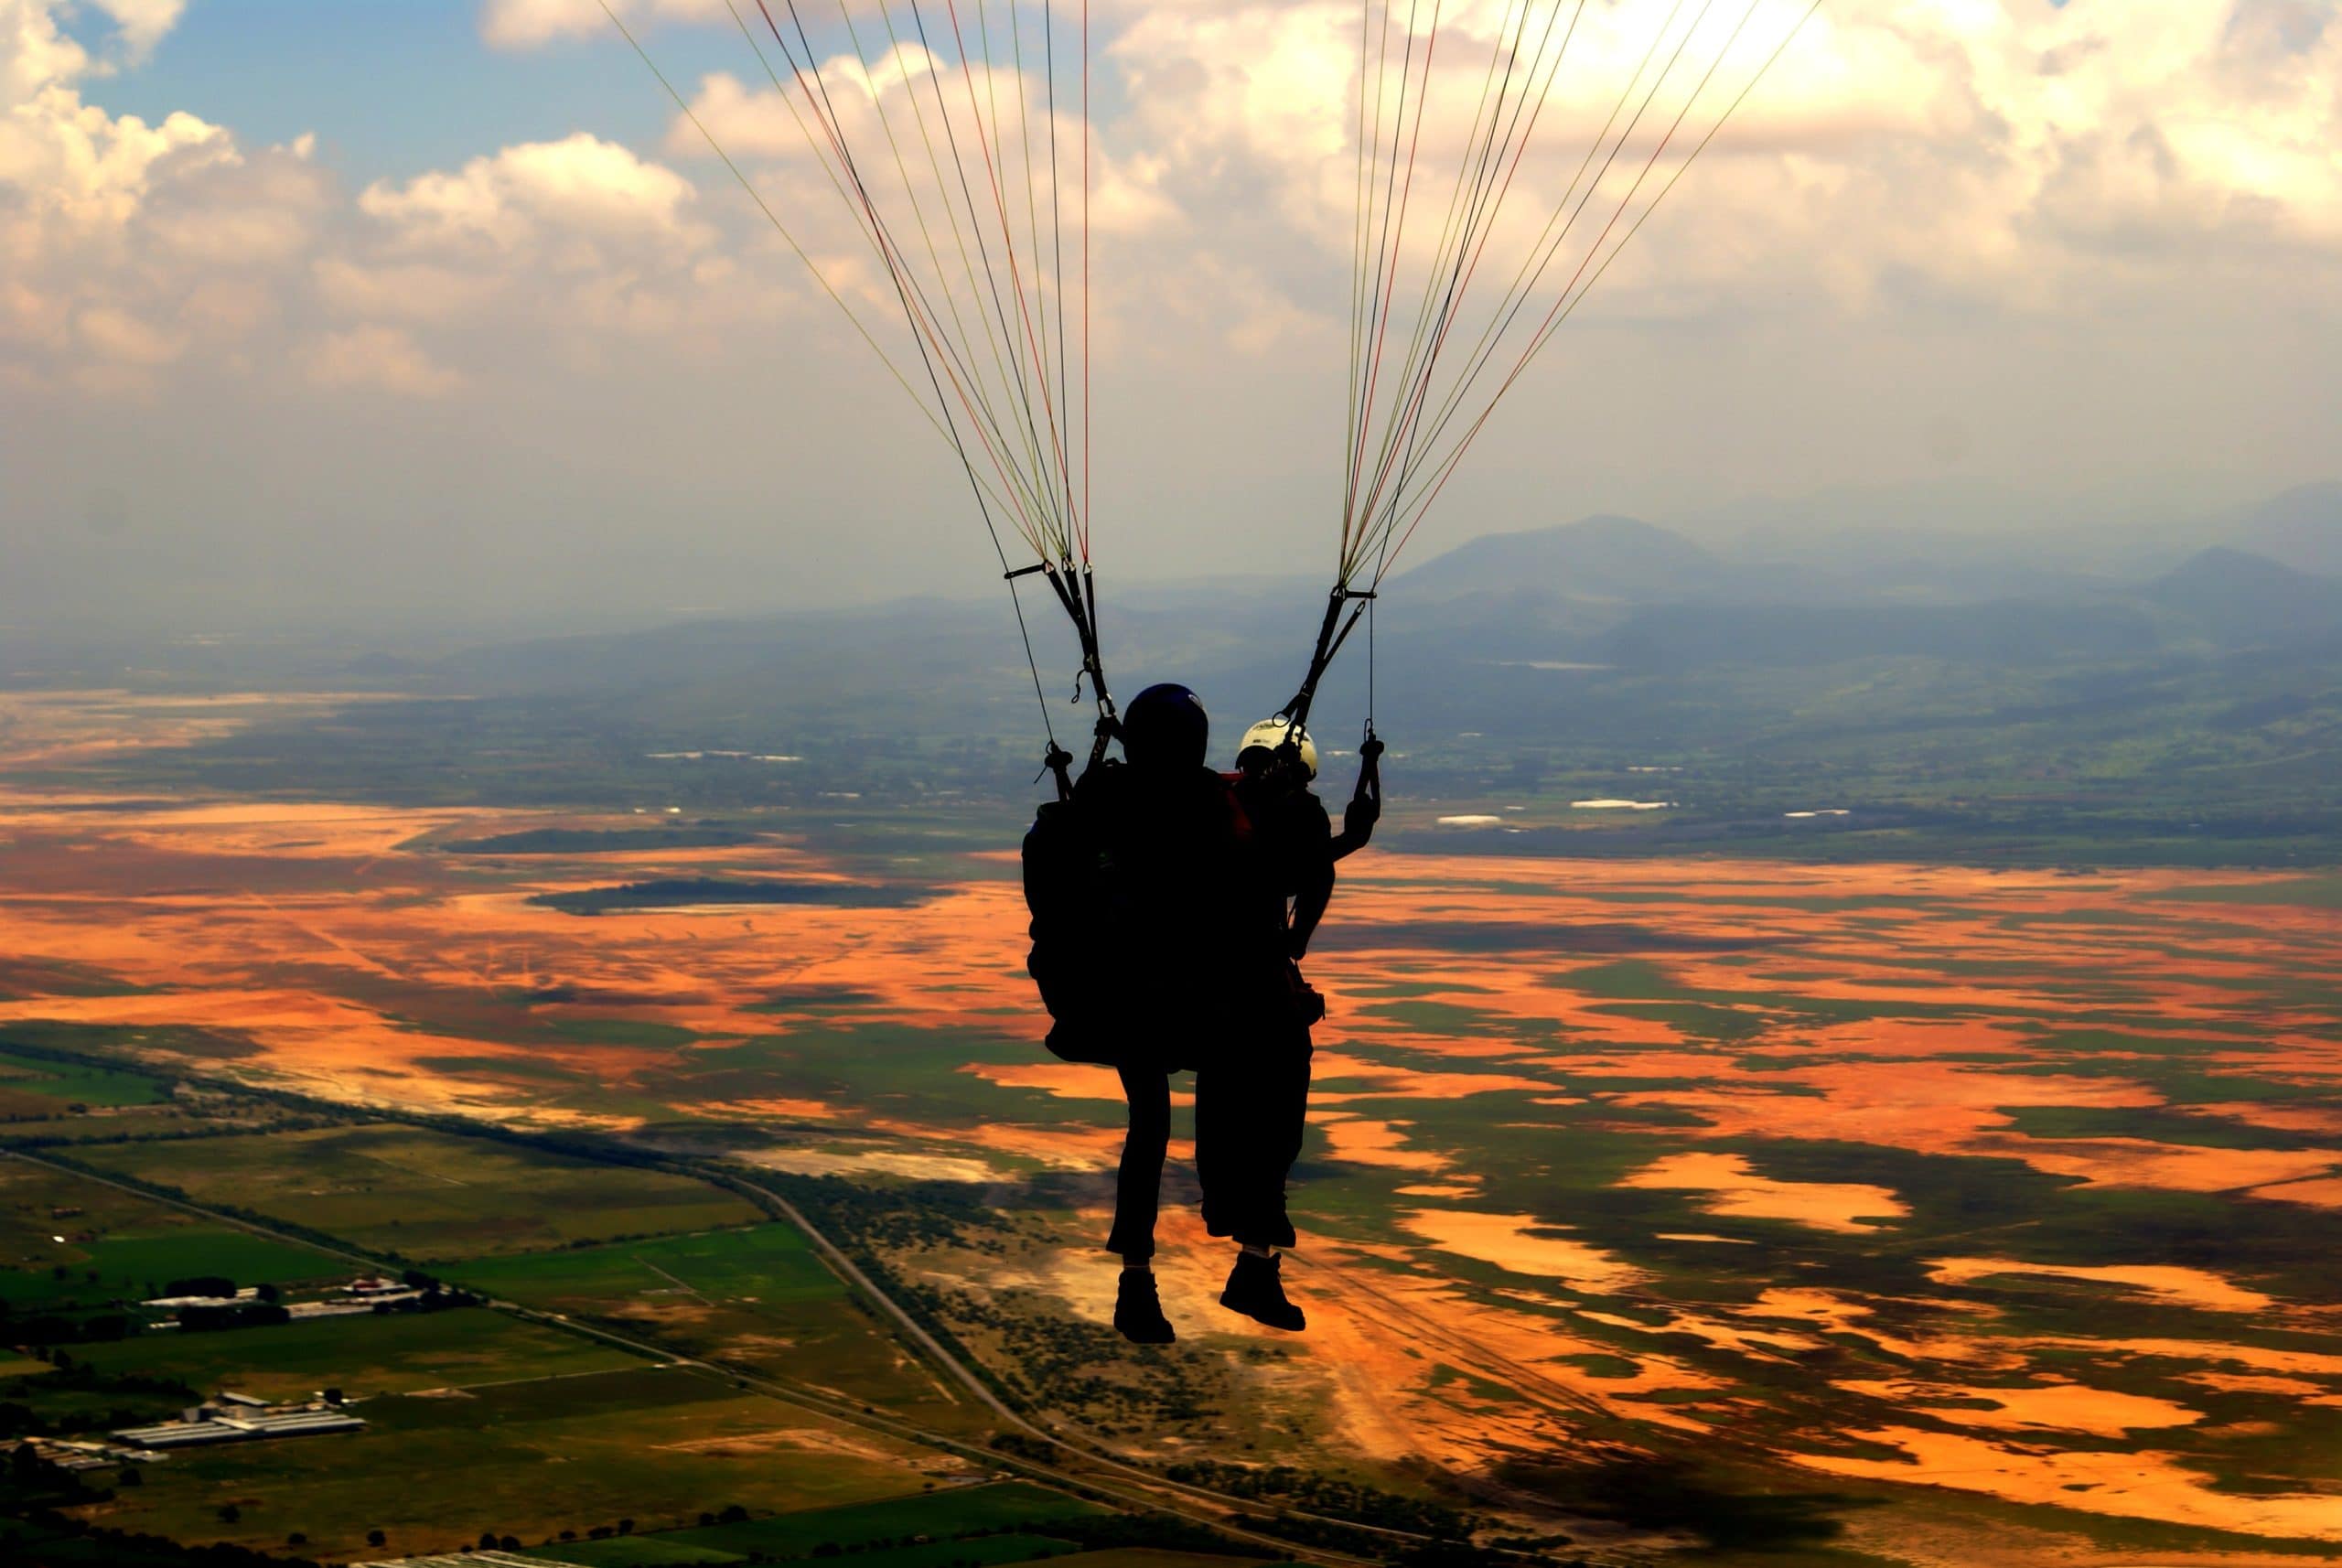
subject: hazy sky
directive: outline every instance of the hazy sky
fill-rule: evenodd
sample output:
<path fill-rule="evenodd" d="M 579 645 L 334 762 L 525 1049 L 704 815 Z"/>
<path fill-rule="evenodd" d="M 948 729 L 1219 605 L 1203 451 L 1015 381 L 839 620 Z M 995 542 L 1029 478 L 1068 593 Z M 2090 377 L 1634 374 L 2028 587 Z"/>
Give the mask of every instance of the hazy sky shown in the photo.
<path fill-rule="evenodd" d="M 322 604 L 485 604 L 569 594 L 654 608 L 742 607 L 981 584 L 991 559 L 956 464 L 588 0 L 0 0 L 0 584 L 6 614 L 202 584 Z M 2342 8 L 2318 0 L 1826 0 L 1770 75 L 1505 403 L 1413 547 L 1610 509 L 1665 519 L 1754 495 L 1955 479 L 2052 493 L 2253 495 L 2335 472 L 2342 389 Z M 1106 573 L 1324 567 L 1333 555 L 1341 477 L 1359 9 L 1283 0 L 1101 0 L 1093 6 L 1095 544 Z M 619 0 L 618 8 L 766 192 L 843 296 L 908 351 L 886 286 L 719 0 Z M 1670 5 L 1595 0 L 1519 183 L 1523 246 Z M 1503 0 L 1449 0 L 1423 164 L 1442 199 Z M 854 85 L 833 0 L 807 8 L 839 91 Z M 1740 55 L 1794 22 L 1802 0 L 1761 0 Z M 917 88 L 906 65 L 859 102 Z"/>

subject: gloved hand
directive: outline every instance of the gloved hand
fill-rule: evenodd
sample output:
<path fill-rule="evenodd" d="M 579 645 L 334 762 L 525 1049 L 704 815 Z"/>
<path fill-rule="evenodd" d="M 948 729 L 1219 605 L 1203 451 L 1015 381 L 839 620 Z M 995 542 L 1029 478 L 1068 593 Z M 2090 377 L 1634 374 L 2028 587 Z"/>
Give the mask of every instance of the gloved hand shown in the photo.
<path fill-rule="evenodd" d="M 1370 734 L 1360 746 L 1361 768 L 1354 793 L 1345 811 L 1344 832 L 1359 845 L 1368 842 L 1374 827 L 1379 822 L 1381 807 L 1379 762 L 1386 747 L 1380 737 Z"/>
<path fill-rule="evenodd" d="M 1305 1027 L 1311 1026 L 1323 1020 L 1327 1011 L 1324 996 L 1305 981 L 1296 961 L 1291 968 L 1289 979 L 1290 993 L 1295 1019 Z"/>

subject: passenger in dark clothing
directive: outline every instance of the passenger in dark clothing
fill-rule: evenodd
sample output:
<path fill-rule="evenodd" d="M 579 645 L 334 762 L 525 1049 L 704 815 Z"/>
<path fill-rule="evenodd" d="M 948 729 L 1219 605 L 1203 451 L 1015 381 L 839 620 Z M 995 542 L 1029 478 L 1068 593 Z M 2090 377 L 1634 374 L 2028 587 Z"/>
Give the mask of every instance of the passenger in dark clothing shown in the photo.
<path fill-rule="evenodd" d="M 1088 961 L 1110 992 L 1096 1007 L 1096 1029 L 1112 1039 L 1090 1058 L 1111 1060 L 1119 1072 L 1131 1114 L 1118 1176 L 1116 1214 L 1106 1247 L 1123 1260 L 1114 1322 L 1126 1337 L 1142 1343 L 1171 1343 L 1175 1332 L 1161 1313 L 1151 1267 L 1169 1121 L 1169 1074 L 1208 1063 L 1281 979 L 1271 961 L 1277 939 L 1262 899 L 1247 894 L 1260 884 L 1251 832 L 1226 780 L 1205 766 L 1209 721 L 1195 696 L 1181 686 L 1156 686 L 1134 698 L 1122 723 L 1126 764 L 1093 769 L 1077 789 L 1074 803 L 1095 900 Z"/>
<path fill-rule="evenodd" d="M 1247 732 L 1230 786 L 1252 832 L 1255 881 L 1248 896 L 1261 902 L 1244 919 L 1248 931 L 1266 931 L 1279 983 L 1263 1004 L 1241 1016 L 1233 1046 L 1198 1071 L 1197 1160 L 1209 1232 L 1235 1239 L 1241 1249 L 1221 1299 L 1224 1305 L 1273 1326 L 1299 1330 L 1306 1316 L 1283 1294 L 1277 1251 L 1296 1241 L 1285 1206 L 1285 1181 L 1303 1147 L 1312 1052 L 1310 1026 L 1324 1015 L 1323 1001 L 1302 979 L 1298 965 L 1331 898 L 1337 862 L 1367 843 L 1380 813 L 1379 742 L 1369 741 L 1359 786 L 1338 835 L 1311 786 L 1316 772 L 1316 748 L 1297 725 L 1271 719 Z"/>
<path fill-rule="evenodd" d="M 1205 767 L 1209 719 L 1187 688 L 1166 684 L 1143 691 L 1122 719 L 1124 762 L 1091 768 L 1067 802 L 1046 805 L 1026 843 L 1026 894 L 1035 912 L 1032 971 L 1055 1019 L 1048 1047 L 1064 1059 L 1114 1066 L 1129 1106 L 1129 1127 L 1118 1170 L 1114 1222 L 1105 1246 L 1123 1259 L 1114 1325 L 1135 1343 L 1172 1343 L 1151 1269 L 1170 1119 L 1169 1074 L 1193 1068 L 1198 1073 L 1198 1163 L 1209 1232 L 1235 1238 L 1242 1250 L 1221 1302 L 1262 1322 L 1295 1330 L 1305 1324 L 1278 1284 L 1276 1248 L 1294 1244 L 1283 1185 L 1300 1151 L 1308 1088 L 1311 1026 L 1324 1010 L 1296 967 L 1332 892 L 1334 861 L 1365 842 L 1379 807 L 1370 757 L 1339 836 L 1309 786 L 1316 759 L 1305 736 L 1281 723 L 1265 745 L 1241 747 L 1239 774 L 1224 777 Z"/>

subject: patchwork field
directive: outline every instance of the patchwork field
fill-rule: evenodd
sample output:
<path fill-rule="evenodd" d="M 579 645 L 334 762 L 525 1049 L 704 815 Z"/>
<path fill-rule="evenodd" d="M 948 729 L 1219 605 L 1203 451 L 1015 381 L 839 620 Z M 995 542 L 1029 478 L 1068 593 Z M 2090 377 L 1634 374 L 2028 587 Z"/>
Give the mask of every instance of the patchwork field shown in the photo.
<path fill-rule="evenodd" d="M 735 1224 L 757 1218 L 752 1206 L 694 1181 L 638 1169 L 621 1169 L 395 1125 L 364 1125 L 178 1142 L 122 1144 L 85 1148 L 79 1156 L 98 1170 L 169 1186 L 201 1202 L 222 1203 L 342 1238 L 376 1251 L 429 1262 Z M 529 1207 L 515 1210 L 510 1197 L 524 1190 Z"/>
<path fill-rule="evenodd" d="M 1309 970 L 1327 994 L 1290 1282 L 1313 1325 L 1289 1339 L 1231 1318 L 1214 1305 L 1224 1258 L 1184 1209 L 1166 1219 L 1165 1291 L 1182 1344 L 1134 1357 L 1106 1328 L 1114 1270 L 1099 1251 L 1121 1127 L 1112 1075 L 1056 1063 L 1037 1047 L 1012 855 L 919 848 L 771 812 L 643 840 L 639 817 L 19 792 L 0 798 L 0 1039 L 21 1044 L 0 1090 L 40 1096 L 41 1050 L 397 1112 L 460 1114 L 515 1131 L 596 1132 L 748 1174 L 803 1209 L 1046 1429 L 1164 1465 L 1237 1465 L 1287 1501 L 1336 1483 L 1620 1552 L 1697 1543 L 1845 1552 L 1851 1561 L 2034 1563 L 2267 1563 L 2342 1547 L 2342 876 L 2269 874 L 1552 860 L 1371 852 L 1352 864 Z M 966 1404 L 881 1337 L 790 1230 L 714 1187 L 387 1122 L 113 1142 L 95 1124 L 140 1109 L 126 1088 L 21 1123 L 99 1167 L 421 1259 L 493 1294 L 793 1377 L 831 1359 L 937 1420 Z M 824 891 L 641 908 L 595 891 L 706 878 Z M 1173 1194 L 1194 1197 L 1180 1143 Z"/>

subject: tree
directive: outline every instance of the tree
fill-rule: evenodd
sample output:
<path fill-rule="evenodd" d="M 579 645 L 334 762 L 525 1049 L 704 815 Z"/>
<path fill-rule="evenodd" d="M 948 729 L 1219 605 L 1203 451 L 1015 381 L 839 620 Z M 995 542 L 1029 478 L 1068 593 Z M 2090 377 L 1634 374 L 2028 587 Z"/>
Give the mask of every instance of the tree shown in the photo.
<path fill-rule="evenodd" d="M 280 1300 L 282 1293 L 279 1287 L 272 1283 L 263 1283 L 256 1287 L 257 1299 L 266 1303 L 274 1303 Z"/>
<path fill-rule="evenodd" d="M 238 1504 L 231 1502 L 220 1506 L 216 1513 L 221 1522 L 231 1524 L 238 1522 L 241 1518 L 241 1509 Z"/>
<path fill-rule="evenodd" d="M 286 1541 L 287 1545 L 295 1547 L 306 1544 L 307 1539 L 305 1532 L 297 1531 L 289 1532 Z"/>
<path fill-rule="evenodd" d="M 635 1520 L 631 1518 L 622 1518 L 618 1523 L 618 1530 L 620 1535 L 631 1534 L 635 1528 Z"/>
<path fill-rule="evenodd" d="M 518 1552 L 523 1543 L 517 1536 L 507 1534 L 500 1538 L 498 1543 L 499 1550 L 508 1552 Z"/>
<path fill-rule="evenodd" d="M 373 1547 L 381 1547 L 387 1544 L 387 1537 L 385 1531 L 378 1528 L 368 1530 L 366 1538 L 367 1544 Z"/>
<path fill-rule="evenodd" d="M 493 1550 L 498 1547 L 499 1536 L 493 1530 L 481 1531 L 478 1544 L 483 1550 Z"/>
<path fill-rule="evenodd" d="M 117 1476 L 117 1486 L 125 1487 L 143 1486 L 143 1475 L 136 1467 L 124 1467 Z"/>

